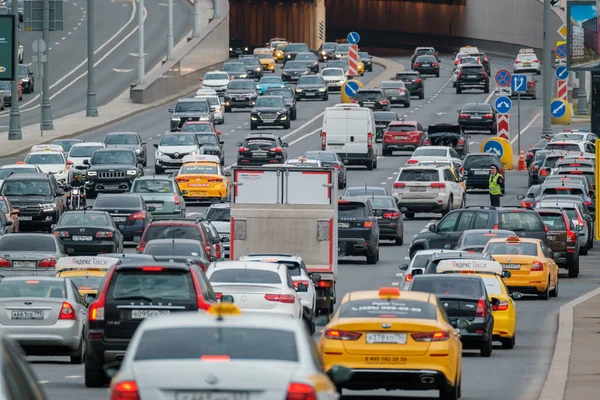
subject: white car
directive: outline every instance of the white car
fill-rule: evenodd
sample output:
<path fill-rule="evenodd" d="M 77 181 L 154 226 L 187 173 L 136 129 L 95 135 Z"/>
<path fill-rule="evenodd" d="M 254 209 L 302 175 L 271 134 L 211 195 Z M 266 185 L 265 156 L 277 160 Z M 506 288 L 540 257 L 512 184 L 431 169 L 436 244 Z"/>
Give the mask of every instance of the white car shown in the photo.
<path fill-rule="evenodd" d="M 561 151 L 571 151 L 585 153 L 595 154 L 595 144 L 591 142 L 587 141 L 573 140 L 559 140 L 561 139 L 555 141 L 553 140 L 545 146 L 544 150 Z"/>
<path fill-rule="evenodd" d="M 406 163 L 406 165 L 417 165 L 423 161 L 434 161 L 447 160 L 451 161 L 454 166 L 459 166 L 462 164 L 462 160 L 459 154 L 453 148 L 444 146 L 423 146 L 416 149 Z"/>
<path fill-rule="evenodd" d="M 298 158 L 292 159 L 288 159 L 285 163 L 286 165 L 290 165 L 306 167 L 314 167 L 321 168 L 322 164 L 320 160 L 307 159 L 302 157 Z"/>
<path fill-rule="evenodd" d="M 167 169 L 180 169 L 184 163 L 184 157 L 190 155 L 197 156 L 200 152 L 195 134 L 191 132 L 174 132 L 164 134 L 161 138 L 159 144 L 155 145 L 156 149 L 155 154 L 155 174 L 161 174 Z"/>
<path fill-rule="evenodd" d="M 347 80 L 347 76 L 342 68 L 332 67 L 328 67 L 330 68 L 325 68 L 319 73 L 324 80 L 327 86 L 330 90 L 335 89 L 341 90 L 341 88 Z"/>
<path fill-rule="evenodd" d="M 67 157 L 67 161 L 72 161 L 72 168 L 83 170 L 88 168 L 90 166 L 83 164 L 85 160 L 89 161 L 94 152 L 99 149 L 105 148 L 105 144 L 101 142 L 84 142 L 82 143 L 77 143 L 72 146 L 69 152 Z"/>
<path fill-rule="evenodd" d="M 45 173 L 52 173 L 55 177 L 59 185 L 63 186 L 66 185 L 69 175 L 70 165 L 67 165 L 67 161 L 63 152 L 61 151 L 40 151 L 29 153 L 24 160 L 25 164 L 32 165 L 36 165 Z"/>
<path fill-rule="evenodd" d="M 195 98 L 203 98 L 207 100 L 213 112 L 214 118 L 214 122 L 217 124 L 224 124 L 225 120 L 225 116 L 224 107 L 219 96 L 215 93 L 216 94 L 203 94 L 205 93 L 197 94 L 201 91 L 206 89 L 201 89 L 196 93 Z"/>
<path fill-rule="evenodd" d="M 8 164 L 0 166 L 0 187 L 5 179 L 11 174 L 24 173 L 44 173 L 39 167 L 35 165 L 19 164 Z"/>
<path fill-rule="evenodd" d="M 203 78 L 199 78 L 202 83 L 202 87 L 206 89 L 211 89 L 215 90 L 218 94 L 224 94 L 231 79 L 228 73 L 223 71 L 210 71 L 205 74 Z"/>
<path fill-rule="evenodd" d="M 415 275 L 422 274 L 431 256 L 437 253 L 452 252 L 456 252 L 455 250 L 443 249 L 427 249 L 425 250 L 419 250 L 415 252 L 409 264 L 403 264 L 399 265 L 399 269 L 403 272 L 399 286 L 401 290 L 408 290 L 410 285 L 413 280 Z M 420 270 L 416 272 L 415 270 Z"/>
<path fill-rule="evenodd" d="M 234 301 L 242 310 L 273 314 L 285 314 L 294 318 L 303 319 L 303 309 L 300 295 L 296 290 L 289 272 L 286 266 L 282 264 L 278 264 L 259 262 L 225 261 L 226 262 L 211 263 L 207 269 L 206 274 L 218 299 L 225 295 L 233 296 Z M 307 290 L 306 285 L 299 285 L 298 290 Z"/>
<path fill-rule="evenodd" d="M 537 74 L 541 74 L 541 63 L 538 57 L 533 53 L 526 53 L 522 54 L 518 54 L 513 64 L 513 73 L 534 72 Z"/>
<path fill-rule="evenodd" d="M 441 212 L 444 216 L 453 209 L 465 207 L 467 195 L 464 189 L 449 167 L 438 167 L 410 166 L 401 168 L 394 184 L 392 195 L 397 201 L 398 206 L 407 218 L 413 218 L 416 213 L 434 213 Z"/>

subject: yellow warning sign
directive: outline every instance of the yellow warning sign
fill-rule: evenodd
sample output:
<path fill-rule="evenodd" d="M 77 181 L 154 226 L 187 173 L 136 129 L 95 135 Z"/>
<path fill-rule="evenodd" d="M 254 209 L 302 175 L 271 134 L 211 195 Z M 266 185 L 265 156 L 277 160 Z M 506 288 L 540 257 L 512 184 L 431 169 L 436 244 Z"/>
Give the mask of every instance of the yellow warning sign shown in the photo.
<path fill-rule="evenodd" d="M 564 23 L 557 31 L 560 36 L 564 39 L 568 38 L 567 37 L 567 27 Z"/>

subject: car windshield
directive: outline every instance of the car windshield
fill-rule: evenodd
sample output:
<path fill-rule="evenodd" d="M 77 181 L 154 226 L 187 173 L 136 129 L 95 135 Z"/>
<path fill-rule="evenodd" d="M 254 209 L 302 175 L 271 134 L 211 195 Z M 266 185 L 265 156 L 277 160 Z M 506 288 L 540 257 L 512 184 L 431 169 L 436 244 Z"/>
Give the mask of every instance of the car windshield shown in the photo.
<path fill-rule="evenodd" d="M 260 79 L 259 84 L 283 84 L 283 82 L 281 78 L 279 77 L 264 77 Z"/>
<path fill-rule="evenodd" d="M 390 198 L 374 198 L 370 199 L 372 206 L 375 209 L 396 209 L 396 204 L 394 200 Z"/>
<path fill-rule="evenodd" d="M 266 93 L 266 95 L 272 95 L 281 96 L 285 98 L 283 99 L 290 99 L 294 98 L 294 97 L 293 93 L 289 90 L 285 89 L 268 89 Z"/>
<path fill-rule="evenodd" d="M 66 298 L 66 290 L 65 281 L 59 280 L 52 280 L 20 279 L 18 280 L 4 280 L 0 282 L 0 298 Z"/>
<path fill-rule="evenodd" d="M 2 186 L 2 195 L 9 196 L 50 196 L 52 192 L 49 180 L 25 180 L 21 181 L 11 180 L 9 181 L 5 181 Z"/>
<path fill-rule="evenodd" d="M 208 103 L 205 99 L 204 101 L 191 101 L 179 102 L 176 104 L 175 111 L 177 113 L 187 112 L 208 113 L 209 109 Z"/>
<path fill-rule="evenodd" d="M 75 147 L 74 147 L 70 150 L 69 157 L 91 157 L 93 153 L 97 150 L 104 147 L 100 146 L 77 146 Z"/>
<path fill-rule="evenodd" d="M 143 299 L 148 298 L 154 300 L 188 300 L 195 299 L 196 296 L 190 272 L 170 270 L 167 269 L 159 272 L 152 272 L 148 273 L 139 269 L 119 271 L 111 282 L 111 288 L 108 292 L 113 300 L 121 300 Z"/>
<path fill-rule="evenodd" d="M 361 90 L 359 89 L 354 98 L 354 100 L 359 101 L 377 101 L 383 99 L 384 97 L 383 93 L 380 91 L 375 91 Z"/>
<path fill-rule="evenodd" d="M 210 124 L 195 124 L 185 123 L 182 128 L 181 132 L 215 132 Z"/>
<path fill-rule="evenodd" d="M 205 214 L 205 219 L 211 221 L 230 221 L 230 208 L 222 207 L 212 207 L 208 208 Z"/>
<path fill-rule="evenodd" d="M 133 185 L 132 190 L 133 193 L 138 193 L 142 194 L 147 193 L 174 193 L 173 185 L 170 180 L 160 179 L 155 178 L 151 180 L 149 179 L 136 180 Z"/>
<path fill-rule="evenodd" d="M 219 141 L 214 133 L 210 133 L 208 134 L 197 134 L 196 137 L 198 143 L 202 145 L 207 144 L 218 145 Z"/>
<path fill-rule="evenodd" d="M 344 219 L 353 220 L 364 220 L 366 213 L 366 208 L 364 204 L 360 203 L 338 203 L 339 220 L 346 220 Z"/>
<path fill-rule="evenodd" d="M 327 69 L 323 69 L 321 73 L 322 76 L 342 76 L 344 75 L 344 71 L 342 69 L 334 68 L 325 68 Z"/>
<path fill-rule="evenodd" d="M 114 145 L 128 145 L 139 144 L 140 142 L 137 135 L 129 134 L 117 134 L 113 135 L 107 135 L 104 142 L 105 144 Z"/>
<path fill-rule="evenodd" d="M 310 61 L 317 61 L 317 57 L 315 54 L 311 53 L 306 53 L 304 54 L 298 54 L 295 59 L 295 60 Z"/>
<path fill-rule="evenodd" d="M 394 300 L 370 299 L 350 301 L 342 304 L 338 312 L 338 318 L 373 318 L 398 319 L 424 319 L 435 320 L 437 317 L 437 311 L 435 306 L 429 303 L 413 300 L 406 300 L 404 299 Z"/>
<path fill-rule="evenodd" d="M 223 269 L 217 270 L 211 275 L 209 279 L 211 283 L 235 283 L 258 284 L 281 284 L 281 280 L 278 272 L 256 269 L 245 268 L 243 269 L 239 269 Z"/>
<path fill-rule="evenodd" d="M 308 152 L 303 155 L 304 159 L 305 158 L 313 160 L 327 161 L 331 162 L 333 161 L 337 161 L 337 158 L 335 153 L 315 152 Z"/>
<path fill-rule="evenodd" d="M 465 233 L 462 239 L 462 246 L 485 246 L 491 239 L 498 238 L 508 237 L 513 235 L 513 233 L 504 233 L 492 232 L 488 233 L 475 232 L 471 233 Z"/>
<path fill-rule="evenodd" d="M 218 167 L 211 165 L 184 165 L 181 169 L 179 173 L 181 175 L 189 174 L 198 175 L 219 175 L 219 171 Z"/>
<path fill-rule="evenodd" d="M 53 253 L 57 251 L 57 247 L 54 239 L 51 235 L 45 236 L 32 236 L 25 234 L 20 234 L 15 236 L 4 236 L 0 242 L 0 252 L 38 252 Z"/>
<path fill-rule="evenodd" d="M 546 145 L 545 149 L 548 150 L 553 150 L 572 151 L 580 151 L 580 148 L 578 144 L 572 143 L 555 143 L 551 142 Z"/>
<path fill-rule="evenodd" d="M 486 289 L 488 295 L 499 295 L 503 294 L 502 288 L 500 283 L 498 279 L 494 277 L 490 277 L 483 275 L 481 277 L 485 285 Z"/>
<path fill-rule="evenodd" d="M 137 195 L 122 195 L 99 195 L 94 204 L 93 208 L 111 208 L 116 209 L 123 208 L 121 209 L 134 208 L 142 208 L 141 203 L 142 203 L 140 197 Z"/>
<path fill-rule="evenodd" d="M 500 214 L 499 229 L 503 229 L 517 232 L 518 231 L 544 231 L 545 229 L 541 220 L 536 212 L 504 212 Z"/>
<path fill-rule="evenodd" d="M 538 256 L 537 243 L 513 242 L 498 242 L 496 243 L 488 243 L 485 252 L 490 255 L 515 255 L 534 256 Z"/>
<path fill-rule="evenodd" d="M 492 165 L 500 165 L 499 160 L 496 156 L 488 155 L 476 154 L 478 155 L 467 155 L 464 161 L 462 166 L 465 168 L 471 168 L 488 169 Z"/>
<path fill-rule="evenodd" d="M 235 73 L 246 72 L 246 69 L 244 63 L 225 63 L 222 68 L 225 72 L 233 72 Z"/>
<path fill-rule="evenodd" d="M 229 75 L 225 73 L 208 73 L 210 74 L 206 74 L 204 78 L 204 81 L 211 80 L 229 80 Z"/>
<path fill-rule="evenodd" d="M 168 134 L 163 136 L 160 142 L 160 146 L 195 146 L 197 143 L 195 137 L 195 135 L 191 134 Z"/>
<path fill-rule="evenodd" d="M 201 98 L 205 100 L 212 106 L 216 106 L 220 105 L 220 101 L 218 96 L 201 96 Z"/>
<path fill-rule="evenodd" d="M 143 254 L 146 254 L 156 256 L 192 256 L 196 257 L 202 254 L 202 250 L 200 246 L 201 242 L 193 243 L 184 243 L 174 240 L 170 242 L 163 242 L 163 241 L 156 243 L 151 241 L 145 246 Z"/>
<path fill-rule="evenodd" d="M 376 122 L 380 122 L 384 121 L 387 122 L 392 121 L 397 119 L 395 113 L 391 112 L 374 112 L 373 115 L 374 115 L 374 119 Z"/>
<path fill-rule="evenodd" d="M 240 58 L 240 60 L 244 65 L 249 66 L 255 66 L 260 65 L 260 63 L 257 58 L 251 57 L 242 57 L 244 58 Z"/>
<path fill-rule="evenodd" d="M 349 64 L 347 60 L 332 60 L 327 63 L 327 67 L 336 68 L 340 68 L 344 70 L 347 70 L 349 66 Z"/>
<path fill-rule="evenodd" d="M 403 169 L 400 174 L 397 181 L 400 182 L 432 182 L 440 180 L 440 175 L 438 169 Z"/>
<path fill-rule="evenodd" d="M 434 56 L 430 55 L 421 55 L 423 56 L 418 56 L 416 59 L 416 61 L 422 63 L 426 63 L 430 62 L 430 63 L 438 61 L 436 60 L 438 59 Z"/>
<path fill-rule="evenodd" d="M 65 161 L 62 155 L 58 154 L 45 154 L 31 154 L 26 157 L 25 162 L 26 164 L 37 165 L 65 164 Z"/>
<path fill-rule="evenodd" d="M 439 296 L 451 295 L 472 298 L 480 298 L 485 296 L 479 277 L 451 277 L 447 275 L 438 274 L 440 275 L 417 276 L 415 277 L 410 290 L 415 291 L 435 294 Z"/>
<path fill-rule="evenodd" d="M 387 131 L 392 132 L 412 132 L 417 130 L 416 126 L 410 125 L 388 125 L 387 130 Z"/>
<path fill-rule="evenodd" d="M 539 162 L 544 160 L 550 152 L 551 151 L 541 150 L 536 152 L 534 158 L 533 162 Z"/>
<path fill-rule="evenodd" d="M 95 165 L 102 165 L 117 164 L 130 165 L 132 166 L 136 165 L 136 158 L 134 154 L 130 151 L 97 151 L 93 153 L 90 164 Z"/>
<path fill-rule="evenodd" d="M 209 360 L 211 356 L 221 357 L 227 357 L 227 360 L 255 360 L 285 362 L 299 362 L 295 332 L 266 327 L 245 327 L 241 326 L 212 328 L 213 327 L 171 327 L 144 331 L 140 338 L 139 345 L 135 350 L 135 361 L 170 360 L 188 360 L 193 363 L 199 360 Z"/>
<path fill-rule="evenodd" d="M 37 171 L 38 170 L 34 167 L 28 168 L 14 168 L 6 167 L 8 168 L 4 168 L 0 169 L 0 179 L 4 179 L 11 173 L 17 174 L 18 173 L 36 173 Z"/>
<path fill-rule="evenodd" d="M 288 61 L 285 65 L 283 69 L 285 70 L 296 69 L 307 69 L 307 65 L 306 62 L 302 61 Z"/>
<path fill-rule="evenodd" d="M 156 239 L 188 239 L 202 241 L 202 237 L 198 226 L 184 225 L 149 225 L 144 235 L 144 240 L 148 241 Z"/>
<path fill-rule="evenodd" d="M 476 74 L 483 73 L 483 68 L 479 66 L 474 66 L 466 65 L 462 67 L 461 72 L 462 73 L 466 75 L 471 74 Z"/>
<path fill-rule="evenodd" d="M 447 154 L 448 150 L 446 149 L 437 149 L 424 147 L 420 147 L 413 152 L 412 157 L 443 157 L 443 158 L 447 157 Z"/>
<path fill-rule="evenodd" d="M 27 76 L 29 73 L 28 68 L 25 66 L 19 66 L 18 69 L 18 75 L 21 76 Z"/>
<path fill-rule="evenodd" d="M 104 227 L 108 227 L 112 226 L 106 215 L 102 213 L 92 212 L 85 213 L 83 212 L 68 212 L 63 214 L 59 221 L 58 226 L 85 226 Z"/>
<path fill-rule="evenodd" d="M 239 90 L 254 90 L 255 88 L 255 84 L 251 81 L 234 80 L 229 83 L 228 88 L 228 89 Z"/>
<path fill-rule="evenodd" d="M 462 111 L 467 112 L 489 113 L 493 112 L 492 111 L 491 107 L 489 105 L 483 104 L 465 104 L 462 110 Z"/>
<path fill-rule="evenodd" d="M 4 81 L 0 81 L 0 90 L 8 91 L 12 89 L 11 88 L 10 82 Z"/>
<path fill-rule="evenodd" d="M 545 226 L 550 230 L 566 230 L 565 221 L 562 214 L 552 213 L 545 213 L 541 212 L 543 213 L 539 213 L 542 220 Z"/>
<path fill-rule="evenodd" d="M 419 79 L 419 75 L 418 74 L 410 73 L 400 73 L 396 74 L 396 80 L 409 81 Z"/>
<path fill-rule="evenodd" d="M 405 88 L 405 83 L 402 81 L 385 81 L 380 84 L 380 88 L 383 89 L 394 89 Z"/>
<path fill-rule="evenodd" d="M 322 78 L 323 77 L 318 76 L 314 75 L 316 76 L 304 76 L 299 78 L 298 85 L 323 85 L 325 84 Z"/>
<path fill-rule="evenodd" d="M 349 188 L 344 192 L 344 196 L 360 196 L 381 195 L 387 195 L 386 190 L 385 188 Z"/>
<path fill-rule="evenodd" d="M 287 45 L 287 47 L 286 51 L 289 52 L 306 52 L 310 51 L 307 44 L 303 43 L 291 43 Z"/>
<path fill-rule="evenodd" d="M 256 107 L 279 108 L 284 108 L 285 106 L 285 102 L 283 98 L 281 97 L 258 97 L 256 101 Z"/>

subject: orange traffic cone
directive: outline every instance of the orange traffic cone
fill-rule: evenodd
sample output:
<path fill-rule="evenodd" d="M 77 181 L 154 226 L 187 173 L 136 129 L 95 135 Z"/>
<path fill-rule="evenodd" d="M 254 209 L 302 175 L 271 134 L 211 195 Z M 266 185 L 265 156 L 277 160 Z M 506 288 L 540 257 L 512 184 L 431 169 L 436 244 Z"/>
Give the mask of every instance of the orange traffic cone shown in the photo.
<path fill-rule="evenodd" d="M 523 151 L 521 148 L 518 163 L 518 170 L 521 171 L 525 171 L 526 169 L 526 162 L 524 156 Z"/>

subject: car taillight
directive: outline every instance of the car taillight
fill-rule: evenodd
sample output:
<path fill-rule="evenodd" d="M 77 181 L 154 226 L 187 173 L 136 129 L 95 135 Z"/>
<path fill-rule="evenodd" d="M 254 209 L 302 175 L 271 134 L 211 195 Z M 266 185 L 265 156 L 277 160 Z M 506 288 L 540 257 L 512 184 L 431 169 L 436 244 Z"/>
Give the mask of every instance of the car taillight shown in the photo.
<path fill-rule="evenodd" d="M 528 82 L 527 86 L 530 87 L 534 87 L 534 84 L 536 83 L 532 82 Z"/>
<path fill-rule="evenodd" d="M 433 65 L 432 66 L 436 67 L 436 66 L 440 65 L 436 62 L 435 62 L 431 64 Z"/>
<path fill-rule="evenodd" d="M 321 135 L 321 144 L 322 150 L 325 150 L 326 148 L 326 132 L 322 132 Z"/>
<path fill-rule="evenodd" d="M 334 164 L 333 166 L 335 170 L 339 171 L 340 169 L 341 171 L 341 166 L 338 164 Z"/>
<path fill-rule="evenodd" d="M 459 139 L 458 144 L 459 145 L 464 145 L 464 140 L 463 139 Z"/>
<path fill-rule="evenodd" d="M 415 67 L 419 67 L 420 65 L 420 63 L 416 62 L 412 65 Z"/>
<path fill-rule="evenodd" d="M 544 270 L 544 266 L 542 262 L 536 260 L 536 261 L 533 262 L 531 267 L 531 271 L 542 271 Z"/>
<path fill-rule="evenodd" d="M 216 258 L 218 259 L 221 258 L 221 244 L 219 243 L 217 243 L 215 247 Z"/>
<path fill-rule="evenodd" d="M 270 150 L 271 152 L 282 153 L 282 149 L 279 147 L 275 147 L 277 148 L 271 148 Z"/>
<path fill-rule="evenodd" d="M 397 189 L 401 188 L 405 188 L 406 186 L 407 185 L 403 182 L 396 182 L 393 184 L 393 188 Z"/>
<path fill-rule="evenodd" d="M 445 341 L 450 338 L 450 333 L 446 331 L 437 331 L 435 332 L 431 332 L 415 333 L 410 335 L 414 341 L 421 342 L 430 342 Z"/>
<path fill-rule="evenodd" d="M 445 188 L 446 186 L 447 185 L 443 182 L 434 182 L 430 184 L 431 189 L 432 188 L 436 188 L 440 189 L 441 188 Z"/>
<path fill-rule="evenodd" d="M 417 79 L 416 78 L 415 83 L 422 83 L 422 79 Z"/>
<path fill-rule="evenodd" d="M 533 204 L 532 202 L 523 201 L 522 203 L 522 207 L 528 208 L 532 208 Z"/>
<path fill-rule="evenodd" d="M 70 237 L 70 235 L 68 231 L 57 231 L 53 232 L 54 236 L 61 238 L 66 238 Z"/>
<path fill-rule="evenodd" d="M 467 114 L 461 114 L 463 113 L 459 114 L 459 118 L 464 119 L 470 118 L 471 117 Z"/>
<path fill-rule="evenodd" d="M 206 180 L 208 181 L 206 182 L 211 183 L 220 183 L 224 180 L 221 178 L 211 178 Z"/>
<path fill-rule="evenodd" d="M 58 319 L 61 320 L 75 320 L 77 319 L 75 310 L 74 309 L 72 305 L 68 302 L 63 302 L 59 315 Z"/>
<path fill-rule="evenodd" d="M 532 61 L 535 63 L 538 63 L 540 61 L 536 59 Z"/>
<path fill-rule="evenodd" d="M 486 301 L 482 298 L 480 298 L 477 304 L 477 308 L 476 310 L 475 317 L 486 318 L 487 316 L 487 310 L 485 302 Z"/>
<path fill-rule="evenodd" d="M 129 218 L 131 220 L 144 220 L 146 217 L 146 212 L 142 211 L 141 212 L 135 213 L 130 215 Z"/>
<path fill-rule="evenodd" d="M 592 204 L 593 203 L 589 201 L 585 201 L 585 205 L 587 206 L 591 206 Z"/>
<path fill-rule="evenodd" d="M 221 300 L 223 295 L 222 293 L 215 293 L 215 296 L 217 300 Z"/>
<path fill-rule="evenodd" d="M 487 79 L 488 77 L 487 73 L 484 72 L 483 75 L 484 75 L 484 79 Z"/>
<path fill-rule="evenodd" d="M 525 155 L 530 158 L 534 157 L 534 154 L 531 152 L 529 152 Z"/>
<path fill-rule="evenodd" d="M 89 305 L 88 317 L 89 321 L 104 321 L 105 313 L 105 309 L 104 309 L 106 297 L 107 290 L 112 278 L 114 274 L 115 269 L 114 267 L 109 270 L 104 280 L 105 283 L 101 292 L 97 300 Z"/>
<path fill-rule="evenodd" d="M 189 179 L 180 177 L 177 177 L 176 180 L 176 182 L 180 183 L 184 183 L 189 182 Z"/>
<path fill-rule="evenodd" d="M 309 281 L 305 280 L 300 280 L 298 281 L 293 281 L 293 284 L 296 289 L 298 288 L 299 284 L 302 284 L 308 287 L 309 285 Z"/>
<path fill-rule="evenodd" d="M 0 267 L 11 267 L 11 264 L 9 260 L 0 257 Z"/>
<path fill-rule="evenodd" d="M 195 273 L 192 272 L 191 274 L 194 287 L 196 292 L 197 300 L 197 309 L 202 310 L 206 311 L 210 308 L 210 304 L 206 302 L 204 298 L 203 297 L 203 292 L 198 278 Z"/>
<path fill-rule="evenodd" d="M 382 105 L 387 105 L 389 103 L 388 100 L 382 100 L 378 102 Z"/>
<path fill-rule="evenodd" d="M 517 64 L 521 63 L 521 61 L 519 60 L 515 60 L 516 65 Z"/>
<path fill-rule="evenodd" d="M 245 147 L 241 147 L 238 149 L 239 153 L 241 153 L 245 152 L 250 151 L 250 149 Z"/>
<path fill-rule="evenodd" d="M 123 381 L 118 383 L 112 388 L 110 396 L 110 400 L 140 400 L 140 398 L 137 385 L 135 381 Z"/>
<path fill-rule="evenodd" d="M 547 169 L 544 169 L 540 171 L 540 175 L 543 176 L 547 176 L 548 174 L 548 173 Z"/>
<path fill-rule="evenodd" d="M 567 231 L 567 243 L 575 243 L 577 240 L 577 234 L 569 229 Z M 568 227 L 568 221 L 566 221 L 567 225 Z"/>
<path fill-rule="evenodd" d="M 406 282 L 412 282 L 413 280 L 413 275 L 409 273 L 410 274 L 406 274 L 406 276 L 404 278 Z"/>
<path fill-rule="evenodd" d="M 405 93 L 405 90 L 403 89 L 398 89 L 398 93 L 403 94 Z"/>
<path fill-rule="evenodd" d="M 459 72 L 457 76 L 457 80 L 459 80 L 461 78 L 462 74 L 462 72 Z"/>
<path fill-rule="evenodd" d="M 314 389 L 311 385 L 303 383 L 293 382 L 289 384 L 287 393 L 286 400 L 317 400 L 317 395 Z"/>
<path fill-rule="evenodd" d="M 291 295 L 283 294 L 265 294 L 264 296 L 265 300 L 269 301 L 285 303 L 295 303 L 296 299 L 295 296 Z"/>
<path fill-rule="evenodd" d="M 466 172 L 465 171 L 464 167 L 461 167 L 460 172 L 461 176 L 462 175 Z"/>
<path fill-rule="evenodd" d="M 100 231 L 96 233 L 95 237 L 98 238 L 112 238 L 114 234 L 112 233 L 114 232 Z"/>
<path fill-rule="evenodd" d="M 583 226 L 585 225 L 583 220 L 580 215 L 578 211 L 577 213 L 578 224 L 579 226 Z"/>
<path fill-rule="evenodd" d="M 373 222 L 371 221 L 365 221 L 363 225 L 366 228 L 371 228 L 373 226 Z"/>
<path fill-rule="evenodd" d="M 140 254 L 142 254 L 145 248 L 145 245 L 138 245 L 136 249 L 136 252 Z"/>
<path fill-rule="evenodd" d="M 346 331 L 335 329 L 328 329 L 324 332 L 324 336 L 328 339 L 337 340 L 351 340 L 353 341 L 359 339 L 362 335 L 362 333 L 356 332 Z"/>
<path fill-rule="evenodd" d="M 493 119 L 494 117 L 494 115 L 492 114 L 487 114 L 482 117 L 485 119 Z"/>
<path fill-rule="evenodd" d="M 413 159 L 409 159 L 407 162 L 407 164 L 418 164 L 418 160 Z"/>
<path fill-rule="evenodd" d="M 358 102 L 357 100 L 353 99 L 352 98 L 352 103 L 355 104 L 359 103 Z"/>
<path fill-rule="evenodd" d="M 498 305 L 494 306 L 492 306 L 492 311 L 504 311 L 508 309 L 508 305 L 509 305 L 508 301 L 504 300 L 501 300 Z"/>
<path fill-rule="evenodd" d="M 178 195 L 174 195 L 174 204 L 176 205 L 180 205 L 180 199 Z"/>
<path fill-rule="evenodd" d="M 45 258 L 41 260 L 38 266 L 38 267 L 43 268 L 54 268 L 56 265 L 57 260 L 54 258 Z"/>
<path fill-rule="evenodd" d="M 391 219 L 395 219 L 399 218 L 399 213 L 397 212 L 393 212 L 391 213 L 385 213 L 383 214 L 383 218 Z"/>
<path fill-rule="evenodd" d="M 367 143 L 368 148 L 372 148 L 373 142 L 373 135 L 370 131 L 368 134 Z"/>
<path fill-rule="evenodd" d="M 425 145 L 431 145 L 431 143 L 429 139 L 425 139 L 424 144 Z"/>

